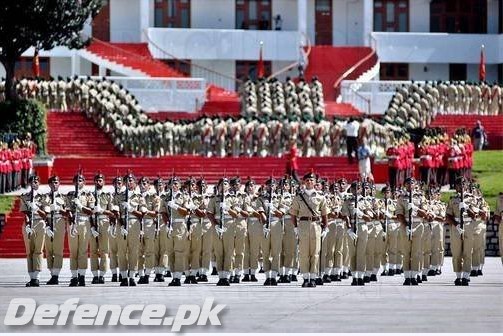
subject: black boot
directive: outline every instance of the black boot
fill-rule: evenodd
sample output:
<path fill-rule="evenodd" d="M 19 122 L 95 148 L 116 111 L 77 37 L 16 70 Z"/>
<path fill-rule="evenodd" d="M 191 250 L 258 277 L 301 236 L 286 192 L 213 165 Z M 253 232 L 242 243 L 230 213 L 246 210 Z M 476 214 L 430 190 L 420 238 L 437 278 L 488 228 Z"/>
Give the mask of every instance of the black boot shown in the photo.
<path fill-rule="evenodd" d="M 69 287 L 74 287 L 78 286 L 79 279 L 76 277 L 72 277 L 74 278 L 71 278 L 70 282 Z"/>
<path fill-rule="evenodd" d="M 172 276 L 172 275 L 171 271 L 167 270 L 165 274 L 166 279 L 167 278 L 171 278 Z"/>
<path fill-rule="evenodd" d="M 358 278 L 358 286 L 364 286 L 365 282 L 364 279 Z"/>
<path fill-rule="evenodd" d="M 78 280 L 78 286 L 85 286 L 85 276 L 83 275 L 79 275 Z"/>
<path fill-rule="evenodd" d="M 250 280 L 252 282 L 258 282 L 258 280 L 255 275 L 252 274 Z"/>
<path fill-rule="evenodd" d="M 308 287 L 309 282 L 308 279 L 304 279 L 302 286 L 303 287 Z"/>
<path fill-rule="evenodd" d="M 373 273 L 370 277 L 370 281 L 373 282 L 377 282 L 378 280 L 376 275 L 374 274 Z"/>
<path fill-rule="evenodd" d="M 275 277 L 274 277 L 272 278 L 271 279 L 271 286 L 277 286 L 278 284 L 278 283 Z"/>
<path fill-rule="evenodd" d="M 394 269 L 390 269 L 388 272 L 388 276 L 394 276 L 395 274 L 395 270 Z"/>
<path fill-rule="evenodd" d="M 341 279 L 348 279 L 349 277 L 347 272 L 343 272 L 342 277 L 341 275 Z"/>
<path fill-rule="evenodd" d="M 322 279 L 323 283 L 331 283 L 331 280 L 329 275 L 325 274 Z"/>
<path fill-rule="evenodd" d="M 92 282 L 90 283 L 94 284 L 98 284 L 99 282 L 99 277 L 97 276 L 93 276 Z"/>
<path fill-rule="evenodd" d="M 99 276 L 99 284 L 104 284 L 105 282 L 104 276 Z"/>
<path fill-rule="evenodd" d="M 120 283 L 122 280 L 123 279 L 121 274 L 119 274 L 119 279 L 118 279 Z"/>
<path fill-rule="evenodd" d="M 310 279 L 310 280 L 307 287 L 312 288 L 316 287 L 316 280 L 314 279 Z"/>
<path fill-rule="evenodd" d="M 365 283 L 370 283 L 370 277 L 368 276 L 364 276 L 363 281 Z"/>
<path fill-rule="evenodd" d="M 263 285 L 266 286 L 270 286 L 271 284 L 271 278 L 267 278 L 264 283 Z"/>
<path fill-rule="evenodd" d="M 478 276 L 483 276 L 483 274 L 482 270 L 478 270 L 477 273 Z"/>
<path fill-rule="evenodd" d="M 389 275 L 389 271 L 385 270 L 381 273 L 381 276 L 388 276 Z"/>
<path fill-rule="evenodd" d="M 128 279 L 126 278 L 122 278 L 120 282 L 120 286 L 128 286 Z"/>
<path fill-rule="evenodd" d="M 422 275 L 421 279 L 423 283 L 424 282 L 427 282 L 428 281 L 427 276 L 428 275 Z"/>
<path fill-rule="evenodd" d="M 417 278 L 411 278 L 411 285 L 413 286 L 417 286 L 418 284 Z"/>
<path fill-rule="evenodd" d="M 167 285 L 169 286 L 173 286 L 178 287 L 176 286 L 181 286 L 181 282 L 180 279 L 177 278 L 173 278 L 171 282 Z"/>
<path fill-rule="evenodd" d="M 37 287 L 41 286 L 39 284 L 39 280 L 37 279 L 32 279 L 28 282 L 27 282 L 25 286 L 28 287 Z"/>
<path fill-rule="evenodd" d="M 418 284 L 422 283 L 422 279 L 420 275 L 417 275 L 416 280 Z"/>
<path fill-rule="evenodd" d="M 290 278 L 290 282 L 297 282 L 298 280 L 296 275 L 295 274 L 291 274 Z"/>
<path fill-rule="evenodd" d="M 461 286 L 462 284 L 461 278 L 457 278 L 454 283 L 456 287 L 457 286 Z"/>
<path fill-rule="evenodd" d="M 478 275 L 478 274 L 477 270 L 472 270 L 470 273 L 470 277 L 477 277 Z"/>
<path fill-rule="evenodd" d="M 59 277 L 54 275 L 52 275 L 50 280 L 45 284 L 50 285 L 58 285 L 59 283 Z"/>
<path fill-rule="evenodd" d="M 146 275 L 142 276 L 138 282 L 138 284 L 149 284 L 149 275 Z"/>
<path fill-rule="evenodd" d="M 111 282 L 117 282 L 118 280 L 117 274 L 112 274 L 112 277 Z"/>
<path fill-rule="evenodd" d="M 352 281 L 351 286 L 358 286 L 358 282 L 357 278 L 353 278 Z"/>
<path fill-rule="evenodd" d="M 336 275 L 331 275 L 330 279 L 331 279 L 332 282 L 341 282 L 341 279 L 339 274 L 334 274 Z"/>
<path fill-rule="evenodd" d="M 182 283 L 186 284 L 190 284 L 190 276 L 186 276 L 184 282 Z"/>
<path fill-rule="evenodd" d="M 250 282 L 250 276 L 249 274 L 245 274 L 242 280 L 242 282 Z"/>
<path fill-rule="evenodd" d="M 191 275 L 190 277 L 189 275 L 189 284 L 196 284 L 198 283 L 195 275 Z"/>
<path fill-rule="evenodd" d="M 318 285 L 322 286 L 324 284 L 322 279 L 321 277 L 317 277 L 314 281 L 315 284 Z"/>
<path fill-rule="evenodd" d="M 435 276 L 436 274 L 435 270 L 430 269 L 427 274 L 427 276 Z"/>
<path fill-rule="evenodd" d="M 410 286 L 411 284 L 411 280 L 410 278 L 406 278 L 403 284 L 405 286 Z"/>
<path fill-rule="evenodd" d="M 129 286 L 136 286 L 136 283 L 134 278 L 129 278 Z"/>
<path fill-rule="evenodd" d="M 262 267 L 261 267 L 259 271 L 259 273 L 264 273 L 264 271 Z"/>
<path fill-rule="evenodd" d="M 464 278 L 461 280 L 461 285 L 464 286 L 469 286 L 469 282 L 468 279 Z"/>
<path fill-rule="evenodd" d="M 206 274 L 201 274 L 198 279 L 197 281 L 200 282 L 208 282 L 208 279 Z"/>
<path fill-rule="evenodd" d="M 216 267 L 213 267 L 213 269 L 211 275 L 218 275 L 218 271 L 217 271 Z"/>
<path fill-rule="evenodd" d="M 232 282 L 230 283 L 236 283 L 236 284 L 240 283 L 240 275 L 235 275 L 233 278 Z"/>

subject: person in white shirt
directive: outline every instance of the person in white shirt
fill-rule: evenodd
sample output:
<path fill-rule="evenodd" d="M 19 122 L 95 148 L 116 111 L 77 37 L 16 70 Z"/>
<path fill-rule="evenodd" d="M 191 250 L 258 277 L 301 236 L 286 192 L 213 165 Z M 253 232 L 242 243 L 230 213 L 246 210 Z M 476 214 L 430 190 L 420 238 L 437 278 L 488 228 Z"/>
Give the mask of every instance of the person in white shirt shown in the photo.
<path fill-rule="evenodd" d="M 360 125 L 358 121 L 351 117 L 348 122 L 344 127 L 345 132 L 346 136 L 347 156 L 348 156 L 349 163 L 353 163 L 353 151 L 355 155 L 356 158 L 357 156 L 357 138 Z"/>

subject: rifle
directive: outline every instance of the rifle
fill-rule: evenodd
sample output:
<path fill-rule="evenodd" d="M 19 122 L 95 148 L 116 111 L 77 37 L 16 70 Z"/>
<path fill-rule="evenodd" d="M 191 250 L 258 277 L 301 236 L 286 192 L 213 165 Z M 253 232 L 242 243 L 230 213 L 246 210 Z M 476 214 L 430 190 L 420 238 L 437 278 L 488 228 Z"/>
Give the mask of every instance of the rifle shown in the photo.
<path fill-rule="evenodd" d="M 266 232 L 264 233 L 265 237 L 266 239 L 271 225 L 272 219 L 272 213 L 271 209 L 272 205 L 272 199 L 274 190 L 273 187 L 272 178 L 271 176 L 271 180 L 270 191 L 268 197 L 269 207 L 267 213 Z"/>
<path fill-rule="evenodd" d="M 159 203 L 159 208 L 157 212 L 156 223 L 154 237 L 157 238 L 160 230 L 161 221 L 160 204 L 162 203 Z M 161 189 L 160 182 L 158 186 L 157 185 L 156 193 L 159 198 L 159 202 L 161 202 L 161 197 L 160 192 L 161 194 Z"/>
<path fill-rule="evenodd" d="M 201 205 L 204 202 L 203 187 L 202 183 L 200 183 L 199 186 L 199 193 L 201 197 Z M 202 228 L 203 223 L 203 219 L 201 216 L 199 219 L 199 223 Z"/>
<path fill-rule="evenodd" d="M 412 216 L 413 211 L 412 207 L 409 211 L 408 219 L 409 235 L 409 240 L 412 240 L 412 222 L 413 214 Z M 412 196 L 413 192 L 413 188 L 411 184 L 411 189 L 409 193 L 409 204 L 412 205 L 413 203 L 413 198 Z"/>
<path fill-rule="evenodd" d="M 388 199 L 386 195 L 385 196 L 385 200 L 384 198 L 385 206 L 385 221 L 383 229 L 384 233 L 388 232 L 387 231 L 388 221 L 388 215 L 387 217 L 388 210 Z"/>
<path fill-rule="evenodd" d="M 30 210 L 30 216 L 28 225 L 30 229 L 32 229 L 34 221 L 34 211 L 32 207 Z M 33 206 L 34 200 L 34 191 L 32 188 L 30 196 L 30 201 Z M 28 239 L 30 238 L 31 234 L 28 234 Z"/>
<path fill-rule="evenodd" d="M 283 202 L 284 190 L 284 185 L 285 179 L 282 179 L 280 182 L 280 198 L 281 202 Z M 283 215 L 281 218 L 282 231 L 284 234 L 285 226 L 285 220 Z"/>
<path fill-rule="evenodd" d="M 75 213 L 73 219 L 73 231 L 75 230 L 75 226 L 78 225 L 80 215 L 78 209 L 76 205 L 75 207 Z M 75 183 L 74 200 L 77 200 L 79 196 L 79 179 L 78 176 Z"/>
<path fill-rule="evenodd" d="M 220 209 L 220 220 L 219 224 L 220 228 L 220 232 L 222 232 L 223 229 L 223 225 L 225 218 L 224 210 Z M 225 204 L 225 191 L 223 185 L 223 181 L 222 183 L 222 190 L 220 203 L 223 204 Z M 224 238 L 223 237 L 223 234 L 220 234 L 220 239 Z"/>
<path fill-rule="evenodd" d="M 98 227 L 98 215 L 96 212 L 93 217 L 92 215 L 91 218 L 91 227 L 95 227 L 94 228 L 99 234 Z M 97 206 L 99 203 L 96 184 L 95 186 L 94 193 L 95 202 L 95 206 Z M 95 237 L 96 244 L 98 245 L 99 239 L 98 237 Z"/>
<path fill-rule="evenodd" d="M 49 225 L 50 225 L 50 229 L 53 233 L 54 231 L 54 217 L 55 213 L 52 209 L 50 213 L 51 215 L 51 217 Z M 51 194 L 51 204 L 55 205 L 55 198 L 54 191 L 52 191 Z M 53 238 L 51 235 L 51 242 L 53 242 Z"/>
<path fill-rule="evenodd" d="M 129 219 L 129 213 L 128 209 L 124 209 L 124 217 L 123 221 L 124 221 L 123 225 L 125 230 L 128 231 Z M 126 183 L 125 196 L 125 202 L 128 203 L 129 203 L 129 189 Z M 123 237 L 125 241 L 126 239 L 126 235 L 124 233 Z"/>
<path fill-rule="evenodd" d="M 168 224 L 167 222 L 168 228 L 168 239 L 172 228 L 172 210 L 170 206 L 167 207 L 168 215 Z M 173 176 L 170 183 L 170 192 L 168 200 L 168 203 L 172 201 L 173 199 Z"/>
<path fill-rule="evenodd" d="M 114 216 L 112 220 L 113 220 L 113 227 L 114 225 L 112 232 L 112 237 L 116 238 L 116 232 L 118 220 L 119 219 Z M 118 189 L 117 182 L 114 182 L 114 195 L 116 198 L 120 190 Z"/>
<path fill-rule="evenodd" d="M 464 217 L 463 219 L 464 211 L 465 211 L 464 207 L 459 211 L 460 215 L 460 222 L 459 224 L 461 229 L 463 230 L 464 228 Z M 462 183 L 461 185 L 461 190 L 460 195 L 461 199 L 461 203 L 464 203 L 464 187 Z M 461 240 L 463 240 L 463 238 L 464 234 L 461 234 Z"/>
<path fill-rule="evenodd" d="M 191 216 L 192 211 L 189 210 L 189 212 L 187 220 L 187 225 L 188 239 L 191 240 L 191 234 L 190 236 L 191 230 L 190 232 L 192 223 Z M 189 197 L 190 201 L 192 201 L 192 196 L 191 185 L 190 181 L 188 185 L 188 189 Z"/>
<path fill-rule="evenodd" d="M 358 201 L 358 184 L 356 187 L 354 203 L 354 221 L 353 230 L 356 235 L 357 233 L 357 219 Z M 356 247 L 356 238 L 354 242 L 354 243 Z"/>

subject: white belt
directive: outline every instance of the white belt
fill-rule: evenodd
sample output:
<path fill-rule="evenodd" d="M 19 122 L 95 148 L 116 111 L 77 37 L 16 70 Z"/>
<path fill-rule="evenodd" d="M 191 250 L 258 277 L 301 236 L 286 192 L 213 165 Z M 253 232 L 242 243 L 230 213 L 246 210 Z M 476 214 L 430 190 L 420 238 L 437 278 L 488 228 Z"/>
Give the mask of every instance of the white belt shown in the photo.
<path fill-rule="evenodd" d="M 63 216 L 61 215 L 56 215 L 54 216 L 49 216 L 49 218 L 51 218 L 55 220 L 57 220 L 63 218 Z"/>
<path fill-rule="evenodd" d="M 469 224 L 473 221 L 472 220 L 471 218 L 464 218 L 463 216 L 464 225 Z M 456 222 L 459 223 L 460 223 L 460 218 L 455 218 Z"/>
<path fill-rule="evenodd" d="M 177 219 L 173 219 L 172 222 L 175 223 L 183 223 L 187 220 L 178 218 Z"/>
<path fill-rule="evenodd" d="M 289 214 L 288 216 L 284 216 L 285 221 L 286 220 L 290 220 L 291 218 L 291 217 Z"/>
<path fill-rule="evenodd" d="M 110 218 L 106 215 L 98 215 L 98 220 L 101 220 L 108 219 Z"/>
<path fill-rule="evenodd" d="M 33 220 L 43 220 L 43 218 L 37 215 L 35 215 L 34 217 L 33 215 Z"/>
<path fill-rule="evenodd" d="M 79 214 L 79 221 L 84 220 L 89 220 L 89 216 L 87 215 L 83 215 Z"/>
<path fill-rule="evenodd" d="M 146 219 L 142 220 L 144 221 L 144 224 L 150 225 L 154 223 L 154 220 L 149 218 L 150 219 Z"/>
<path fill-rule="evenodd" d="M 132 215 L 128 216 L 128 220 L 131 220 L 129 221 L 134 220 L 138 220 L 139 218 L 135 216 L 130 216 Z"/>

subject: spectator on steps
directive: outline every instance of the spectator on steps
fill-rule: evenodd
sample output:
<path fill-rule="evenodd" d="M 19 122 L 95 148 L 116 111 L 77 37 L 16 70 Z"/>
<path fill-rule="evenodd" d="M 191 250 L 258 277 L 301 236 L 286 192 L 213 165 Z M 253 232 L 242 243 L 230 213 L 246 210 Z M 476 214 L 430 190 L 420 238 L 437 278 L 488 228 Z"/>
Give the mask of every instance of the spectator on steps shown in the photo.
<path fill-rule="evenodd" d="M 353 163 L 353 152 L 357 157 L 357 143 L 358 131 L 360 126 L 359 122 L 352 117 L 351 117 L 348 122 L 344 128 L 345 132 L 347 148 L 347 155 L 349 162 L 349 163 Z"/>
<path fill-rule="evenodd" d="M 481 124 L 480 120 L 476 121 L 476 125 L 472 130 L 471 135 L 473 143 L 473 144 L 475 150 L 480 151 L 483 149 L 484 145 L 487 141 L 487 135 L 484 128 Z"/>

